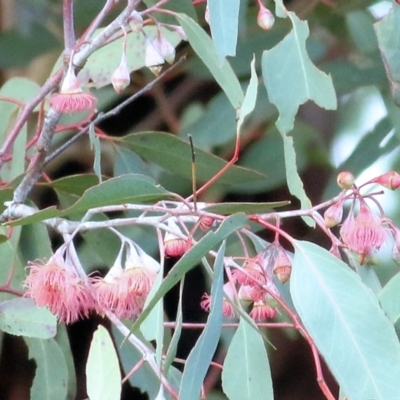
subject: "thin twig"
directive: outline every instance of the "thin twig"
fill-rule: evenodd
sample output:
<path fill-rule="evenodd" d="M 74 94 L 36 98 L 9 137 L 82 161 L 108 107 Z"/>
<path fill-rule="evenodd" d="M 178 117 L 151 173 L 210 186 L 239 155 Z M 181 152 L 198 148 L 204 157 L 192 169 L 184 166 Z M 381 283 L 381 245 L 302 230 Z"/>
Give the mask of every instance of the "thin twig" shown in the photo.
<path fill-rule="evenodd" d="M 63 20 L 64 42 L 65 49 L 64 52 L 65 59 L 69 59 L 69 58 L 74 47 L 76 42 L 74 29 L 73 6 L 73 0 L 63 0 Z"/>

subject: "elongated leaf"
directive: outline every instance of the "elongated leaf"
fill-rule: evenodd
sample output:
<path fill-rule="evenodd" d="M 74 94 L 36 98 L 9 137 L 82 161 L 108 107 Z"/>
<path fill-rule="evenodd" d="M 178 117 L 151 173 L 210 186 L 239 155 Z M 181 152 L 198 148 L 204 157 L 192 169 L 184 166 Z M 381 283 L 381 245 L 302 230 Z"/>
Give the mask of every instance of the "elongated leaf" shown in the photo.
<path fill-rule="evenodd" d="M 120 400 L 121 392 L 121 377 L 118 359 L 112 340 L 108 332 L 103 326 L 99 325 L 98 329 L 94 333 L 89 352 L 88 360 L 86 366 L 87 390 L 90 400 Z"/>
<path fill-rule="evenodd" d="M 210 0 L 206 3 L 208 4 L 210 24 L 212 36 L 214 43 L 222 64 L 223 60 L 226 56 L 236 56 L 236 48 L 238 33 L 238 23 L 240 0 Z"/>
<path fill-rule="evenodd" d="M 398 337 L 400 336 L 400 273 L 397 273 L 384 287 L 379 294 L 378 298 L 383 309 L 395 326 Z"/>
<path fill-rule="evenodd" d="M 44 340 L 38 339 L 34 339 L 25 337 L 24 339 L 28 346 L 30 359 L 34 358 L 36 365 L 36 371 L 34 380 L 31 388 L 30 397 L 31 400 L 65 400 L 67 394 L 68 376 L 68 371 L 63 354 L 58 345 L 54 339 L 48 339 Z"/>
<path fill-rule="evenodd" d="M 56 335 L 57 323 L 56 317 L 52 315 L 47 308 L 41 308 L 37 307 L 33 300 L 26 298 L 16 298 L 0 303 L 0 330 L 14 335 L 21 336 L 44 339 L 52 338 Z"/>
<path fill-rule="evenodd" d="M 202 210 L 218 214 L 227 215 L 241 212 L 251 214 L 271 212 L 275 208 L 282 207 L 291 203 L 288 201 L 283 201 L 279 202 L 257 203 L 223 203 L 211 205 L 207 206 Z"/>
<path fill-rule="evenodd" d="M 82 175 L 72 175 L 55 180 L 48 183 L 44 184 L 44 186 L 50 186 L 56 190 L 80 196 L 89 188 L 98 184 L 98 179 L 96 175 L 92 174 L 86 174 Z"/>
<path fill-rule="evenodd" d="M 293 137 L 289 136 L 284 133 L 281 133 L 283 141 L 284 147 L 284 153 L 286 174 L 286 178 L 289 190 L 292 195 L 296 197 L 300 200 L 302 209 L 306 209 L 311 208 L 312 205 L 304 189 L 303 183 L 297 170 L 296 153 L 294 148 Z M 309 226 L 313 227 L 315 226 L 315 222 L 309 218 L 305 217 L 303 219 Z"/>
<path fill-rule="evenodd" d="M 226 245 L 224 241 L 219 250 L 214 265 L 214 271 L 213 282 L 211 292 L 211 304 L 210 313 L 208 317 L 206 326 L 188 357 L 183 374 L 181 384 L 181 388 L 179 394 L 179 400 L 189 400 L 200 397 L 200 393 L 204 378 L 209 368 L 213 356 L 218 344 L 220 338 L 222 325 L 223 284 L 223 263 Z"/>
<path fill-rule="evenodd" d="M 237 131 L 239 132 L 246 116 L 248 115 L 254 110 L 256 103 L 258 91 L 258 79 L 257 74 L 255 68 L 255 58 L 253 55 L 253 59 L 250 65 L 251 72 L 251 76 L 249 84 L 246 91 L 243 103 L 238 113 Z"/>
<path fill-rule="evenodd" d="M 227 218 L 215 232 L 210 231 L 178 261 L 168 274 L 160 286 L 158 291 L 138 318 L 133 326 L 132 330 L 139 326 L 159 300 L 177 283 L 181 280 L 184 275 L 198 264 L 205 255 L 217 245 L 234 232 L 244 227 L 248 222 L 247 217 L 243 214 L 236 214 Z"/>
<path fill-rule="evenodd" d="M 291 292 L 294 304 L 304 325 L 327 362 L 339 384 L 350 399 L 396 400 L 400 391 L 400 346 L 393 325 L 384 314 L 372 292 L 362 284 L 358 276 L 345 264 L 327 251 L 312 243 L 295 240 L 295 253 L 291 281 Z"/>
<path fill-rule="evenodd" d="M 385 67 L 390 86 L 392 96 L 396 104 L 400 106 L 400 64 L 398 56 L 398 39 L 400 23 L 400 5 L 393 1 L 392 8 L 386 16 L 374 24 L 375 31 L 377 36 L 379 48 L 381 52 L 381 54 Z"/>
<path fill-rule="evenodd" d="M 233 107 L 236 109 L 240 108 L 244 96 L 239 81 L 228 62 L 225 59 L 221 65 L 218 54 L 211 39 L 201 27 L 190 18 L 184 14 L 178 14 L 177 17 L 188 38 L 189 42 L 196 53 L 201 59 L 210 71 L 213 76 L 229 99 Z"/>
<path fill-rule="evenodd" d="M 268 357 L 262 337 L 254 328 L 241 318 L 240 322 L 229 347 L 224 363 L 224 368 L 222 374 L 222 384 L 224 393 L 228 396 L 229 400 L 251 400 L 256 399 L 273 400 L 273 389 Z"/>
<path fill-rule="evenodd" d="M 191 179 L 191 149 L 189 143 L 185 142 L 173 135 L 160 132 L 142 132 L 126 136 L 120 141 L 127 145 L 134 151 L 146 159 L 153 162 L 176 175 Z M 227 162 L 215 156 L 196 148 L 196 154 L 197 176 L 198 180 L 203 182 L 207 181 L 211 178 L 227 164 Z M 266 177 L 260 173 L 233 165 L 217 182 L 223 184 L 233 185 L 246 182 L 266 179 Z"/>
<path fill-rule="evenodd" d="M 316 68 L 309 57 L 306 48 L 306 40 L 309 34 L 308 23 L 300 20 L 293 12 L 287 12 L 293 26 L 293 30 L 277 45 L 273 49 L 264 51 L 262 59 L 262 69 L 264 81 L 270 101 L 279 109 L 279 117 L 276 123 L 279 130 L 285 134 L 293 128 L 294 120 L 299 106 L 309 100 L 313 101 L 319 106 L 329 110 L 336 108 L 336 97 L 331 78 Z M 277 2 L 282 4 L 281 0 Z"/>
<path fill-rule="evenodd" d="M 91 208 L 129 203 L 143 203 L 155 201 L 172 197 L 169 193 L 152 179 L 143 175 L 131 174 L 127 174 L 106 181 L 85 191 L 81 198 L 72 206 L 62 211 L 58 211 L 54 206 L 38 212 L 31 216 L 14 221 L 9 225 L 19 225 L 37 222 L 53 217 L 64 217 L 73 214 L 86 212 Z"/>
<path fill-rule="evenodd" d="M 124 147 L 120 146 L 116 146 L 116 155 L 114 165 L 114 176 L 117 176 L 129 173 L 133 173 L 140 174 L 152 177 L 152 173 L 148 165 L 143 161 L 141 157 L 132 151 Z"/>

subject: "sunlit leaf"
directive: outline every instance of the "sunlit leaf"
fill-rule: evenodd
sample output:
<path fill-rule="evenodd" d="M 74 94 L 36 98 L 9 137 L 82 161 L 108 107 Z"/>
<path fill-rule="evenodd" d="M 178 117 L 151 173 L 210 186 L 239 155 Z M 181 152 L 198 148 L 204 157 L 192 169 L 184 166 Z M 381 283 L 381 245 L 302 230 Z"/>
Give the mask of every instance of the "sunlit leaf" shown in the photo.
<path fill-rule="evenodd" d="M 309 57 L 306 48 L 306 40 L 309 34 L 308 23 L 299 19 L 293 12 L 286 13 L 291 20 L 293 27 L 292 31 L 277 45 L 273 49 L 264 51 L 262 59 L 262 67 L 264 82 L 268 92 L 269 100 L 279 109 L 279 117 L 276 124 L 281 133 L 288 133 L 293 127 L 294 119 L 300 105 L 309 100 L 326 109 L 336 109 L 336 97 L 331 78 L 316 68 Z"/>
<path fill-rule="evenodd" d="M 207 3 L 209 11 L 210 26 L 213 40 L 214 43 L 222 64 L 223 60 L 226 56 L 235 56 L 238 32 L 238 23 L 240 0 L 209 0 Z"/>
<path fill-rule="evenodd" d="M 34 360 L 36 364 L 36 371 L 30 393 L 30 400 L 65 400 L 67 395 L 68 371 L 63 354 L 58 345 L 54 339 L 35 339 L 25 337 L 24 339 L 28 346 L 29 352 L 29 358 Z"/>
<path fill-rule="evenodd" d="M 121 392 L 121 376 L 118 358 L 115 350 L 114 345 L 108 332 L 103 326 L 99 325 L 98 329 L 94 333 L 89 352 L 88 359 L 86 366 L 87 392 L 90 400 L 120 400 Z"/>
<path fill-rule="evenodd" d="M 389 281 L 380 292 L 378 296 L 381 305 L 383 309 L 395 326 L 398 337 L 400 337 L 400 273 L 398 273 L 393 277 Z"/>
<path fill-rule="evenodd" d="M 21 336 L 44 339 L 53 338 L 56 334 L 57 321 L 55 316 L 51 314 L 49 310 L 43 307 L 38 308 L 32 299 L 18 297 L 4 302 L 0 303 L 0 330 L 14 335 Z"/>
<path fill-rule="evenodd" d="M 185 32 L 191 45 L 198 56 L 199 56 L 210 71 L 229 99 L 233 107 L 236 109 L 240 108 L 244 96 L 239 82 L 228 62 L 225 59 L 221 67 L 221 65 L 218 54 L 211 39 L 201 27 L 190 18 L 183 14 L 178 14 L 178 20 Z"/>
<path fill-rule="evenodd" d="M 358 276 L 345 264 L 326 250 L 310 242 L 294 241 L 295 253 L 291 278 L 291 293 L 295 307 L 302 321 L 341 387 L 350 399 L 373 399 L 380 400 L 397 399 L 400 388 L 400 345 L 393 326 L 380 307 L 377 299 L 369 288 L 362 284 Z"/>
<path fill-rule="evenodd" d="M 225 241 L 221 246 L 217 254 L 214 265 L 214 273 L 211 294 L 211 302 L 210 313 L 208 317 L 206 326 L 200 336 L 196 344 L 187 358 L 182 378 L 179 396 L 179 400 L 189 400 L 200 397 L 200 394 L 204 378 L 208 370 L 211 361 L 218 344 L 220 337 L 222 325 L 223 283 L 223 267 L 225 248 Z"/>
<path fill-rule="evenodd" d="M 191 164 L 192 162 L 190 145 L 173 135 L 160 132 L 143 132 L 131 134 L 120 140 L 142 157 L 153 162 L 176 175 L 191 179 Z M 201 182 L 205 182 L 209 180 L 225 166 L 227 162 L 211 154 L 199 149 L 195 149 L 196 153 L 196 161 L 197 179 Z M 257 172 L 236 166 L 232 166 L 228 171 L 219 178 L 216 182 L 223 184 L 233 185 L 246 182 L 266 179 L 266 177 Z M 173 149 L 173 151 L 168 151 L 168 149 Z"/>
<path fill-rule="evenodd" d="M 228 396 L 229 400 L 250 400 L 257 399 L 274 400 L 271 375 L 267 354 L 263 340 L 260 334 L 244 320 L 240 318 L 240 322 L 229 347 L 224 363 L 224 368 L 222 374 L 222 384 L 224 393 Z"/>

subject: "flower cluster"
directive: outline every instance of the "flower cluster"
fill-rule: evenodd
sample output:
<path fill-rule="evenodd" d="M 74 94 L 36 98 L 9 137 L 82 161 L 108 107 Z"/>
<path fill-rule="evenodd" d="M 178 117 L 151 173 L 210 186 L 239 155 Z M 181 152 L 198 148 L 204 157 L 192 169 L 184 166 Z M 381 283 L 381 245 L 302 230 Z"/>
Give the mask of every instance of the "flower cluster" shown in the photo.
<path fill-rule="evenodd" d="M 103 316 L 108 311 L 114 312 L 117 317 L 128 319 L 138 316 L 142 310 L 146 299 L 154 283 L 161 265 L 131 241 L 126 241 L 122 246 L 116 261 L 104 278 L 95 277 L 91 278 L 81 277 L 77 272 L 78 268 L 71 260 L 68 249 L 63 246 L 43 265 L 36 263 L 31 263 L 29 267 L 29 273 L 24 285 L 27 290 L 25 296 L 32 298 L 38 306 L 45 306 L 63 322 L 72 323 L 83 317 L 87 317 L 92 310 Z M 122 266 L 122 261 L 126 245 L 127 247 L 124 268 Z"/>
<path fill-rule="evenodd" d="M 277 303 L 275 299 L 280 296 L 273 279 L 273 274 L 283 283 L 289 279 L 291 271 L 291 261 L 288 254 L 279 243 L 275 242 L 267 247 L 263 252 L 253 257 L 246 260 L 242 268 L 237 268 L 232 271 L 232 279 L 224 285 L 223 315 L 229 318 L 233 318 L 237 316 L 236 310 L 239 302 L 243 306 L 247 307 L 250 306 L 250 316 L 256 321 L 275 318 L 277 311 Z M 208 294 L 204 294 L 200 305 L 206 311 L 210 311 L 212 299 Z"/>
<path fill-rule="evenodd" d="M 398 230 L 394 225 L 392 221 L 385 216 L 382 207 L 374 194 L 368 194 L 364 195 L 360 193 L 360 189 L 355 184 L 353 175 L 349 172 L 345 171 L 338 175 L 338 184 L 344 191 L 343 197 L 329 207 L 324 214 L 325 224 L 327 228 L 331 228 L 341 223 L 343 215 L 343 208 L 346 200 L 351 200 L 351 205 L 350 210 L 340 229 L 341 246 L 348 249 L 357 256 L 359 264 L 363 265 L 370 262 L 375 253 L 386 243 L 389 233 L 393 234 L 394 244 L 392 253 L 394 261 L 398 260 L 397 253 L 399 241 L 398 234 Z M 400 185 L 400 175 L 393 171 L 391 171 L 375 178 L 362 185 L 377 184 L 395 191 Z M 340 253 L 337 244 L 333 244 L 331 251 L 340 258 Z M 380 213 L 375 213 L 367 203 L 368 200 L 375 204 Z M 347 190 L 352 190 L 348 195 Z"/>

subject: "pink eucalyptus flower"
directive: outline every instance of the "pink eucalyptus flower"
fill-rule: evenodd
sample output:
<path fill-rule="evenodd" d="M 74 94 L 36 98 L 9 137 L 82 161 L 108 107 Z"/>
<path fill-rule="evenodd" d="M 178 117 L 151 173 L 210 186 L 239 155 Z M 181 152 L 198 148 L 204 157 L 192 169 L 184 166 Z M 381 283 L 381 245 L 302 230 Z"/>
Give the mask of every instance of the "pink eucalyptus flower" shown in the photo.
<path fill-rule="evenodd" d="M 59 92 L 52 95 L 50 101 L 51 106 L 59 112 L 69 114 L 89 110 L 94 111 L 97 98 L 90 93 L 83 92 L 81 88 L 78 80 L 73 70 L 72 63 L 71 61 L 70 63 Z"/>
<path fill-rule="evenodd" d="M 361 265 L 368 261 L 374 251 L 379 250 L 386 240 L 387 236 L 385 228 L 383 227 L 381 218 L 374 214 L 365 203 L 361 203 L 359 213 L 355 219 L 351 213 L 347 218 L 343 224 L 340 233 L 344 244 L 352 251 L 357 254 Z"/>
<path fill-rule="evenodd" d="M 249 259 L 244 263 L 243 268 L 244 272 L 235 268 L 232 273 L 234 277 L 240 284 L 247 285 L 257 285 L 257 283 L 264 284 L 266 279 L 264 273 L 262 266 L 263 261 L 260 255 L 256 255 L 256 256 Z"/>
<path fill-rule="evenodd" d="M 94 306 L 94 300 L 88 289 L 77 274 L 67 265 L 60 254 L 56 253 L 44 266 L 36 263 L 30 263 L 29 270 L 29 274 L 26 279 L 24 285 L 27 289 L 26 296 L 32 298 L 39 307 L 47 306 L 52 313 L 57 316 L 59 320 L 68 324 L 76 321 L 82 317 L 87 317 L 90 311 Z"/>
<path fill-rule="evenodd" d="M 265 320 L 274 318 L 276 316 L 277 312 L 276 308 L 272 307 L 266 303 L 262 301 L 261 301 L 254 303 L 253 307 L 250 313 L 251 318 L 257 322 Z"/>

